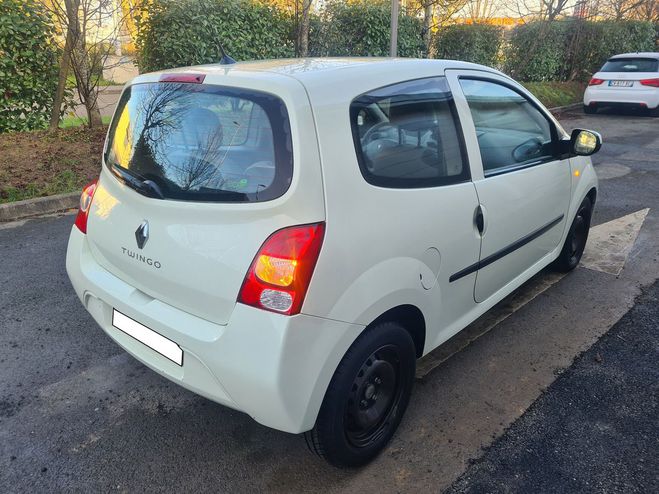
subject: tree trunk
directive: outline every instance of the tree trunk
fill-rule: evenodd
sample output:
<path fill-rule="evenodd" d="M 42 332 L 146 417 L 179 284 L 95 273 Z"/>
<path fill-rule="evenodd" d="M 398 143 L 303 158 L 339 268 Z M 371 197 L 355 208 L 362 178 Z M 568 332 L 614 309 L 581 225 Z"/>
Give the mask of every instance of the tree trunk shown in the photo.
<path fill-rule="evenodd" d="M 431 53 L 432 31 L 431 33 L 432 21 L 433 5 L 432 0 L 425 0 L 424 8 L 423 27 L 423 37 L 426 50 L 426 57 L 429 58 L 431 57 Z"/>
<path fill-rule="evenodd" d="M 61 108 L 63 103 L 70 61 L 71 51 L 73 42 L 73 38 L 71 30 L 67 29 L 67 34 L 63 50 L 59 71 L 58 86 L 55 94 L 49 128 L 53 130 L 57 129 L 59 125 Z"/>
<path fill-rule="evenodd" d="M 300 56 L 305 57 L 309 56 L 309 40 L 310 18 L 310 13 L 312 0 L 302 0 L 302 8 L 298 43 Z"/>

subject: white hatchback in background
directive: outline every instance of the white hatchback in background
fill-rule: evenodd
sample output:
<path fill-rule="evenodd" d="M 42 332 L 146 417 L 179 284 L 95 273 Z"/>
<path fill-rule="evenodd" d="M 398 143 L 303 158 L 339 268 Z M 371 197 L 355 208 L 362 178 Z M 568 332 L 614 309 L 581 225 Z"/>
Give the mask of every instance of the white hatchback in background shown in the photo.
<path fill-rule="evenodd" d="M 309 447 L 335 465 L 360 466 L 374 457 L 392 437 L 408 404 L 418 358 L 436 348 L 549 264 L 565 272 L 576 267 L 584 250 L 598 183 L 589 158 L 602 145 L 598 134 L 578 129 L 568 136 L 551 114 L 517 82 L 490 68 L 456 61 L 371 59 L 303 59 L 202 66 L 141 75 L 125 87 L 108 132 L 99 179 L 85 188 L 69 242 L 66 265 L 73 287 L 86 309 L 109 336 L 146 365 L 175 382 L 214 401 L 249 414 L 260 423 L 290 433 L 305 433 Z"/>
<path fill-rule="evenodd" d="M 632 53 L 617 55 L 609 59 L 599 71 L 593 75 L 585 92 L 583 104 L 585 113 L 592 114 L 602 107 L 622 107 L 648 109 L 654 116 L 659 116 L 659 53 L 653 52 L 645 53 Z"/>

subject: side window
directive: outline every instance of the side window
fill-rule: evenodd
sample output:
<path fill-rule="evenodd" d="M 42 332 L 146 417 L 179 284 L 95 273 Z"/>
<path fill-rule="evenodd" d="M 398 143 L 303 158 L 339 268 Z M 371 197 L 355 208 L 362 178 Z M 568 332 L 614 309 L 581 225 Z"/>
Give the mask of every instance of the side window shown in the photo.
<path fill-rule="evenodd" d="M 504 172 L 507 167 L 515 168 L 521 165 L 547 161 L 553 158 L 557 146 L 553 136 L 552 125 L 542 112 L 535 107 L 526 97 L 504 85 L 490 81 L 460 78 L 460 83 L 470 109 L 476 130 L 485 175 Z"/>
<path fill-rule="evenodd" d="M 417 188 L 451 184 L 469 180 L 469 169 L 463 158 L 462 137 L 458 132 L 453 100 L 445 78 L 437 77 L 409 81 L 381 88 L 360 96 L 351 103 L 350 116 L 354 142 L 361 172 L 367 181 L 375 185 L 396 188 Z"/>

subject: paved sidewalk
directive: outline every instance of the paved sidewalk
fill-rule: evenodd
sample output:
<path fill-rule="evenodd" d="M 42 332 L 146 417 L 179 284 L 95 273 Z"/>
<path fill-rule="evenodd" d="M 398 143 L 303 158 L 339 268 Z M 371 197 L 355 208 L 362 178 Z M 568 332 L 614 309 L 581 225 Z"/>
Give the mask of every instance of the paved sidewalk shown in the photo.
<path fill-rule="evenodd" d="M 123 86 L 117 85 L 113 86 L 104 86 L 99 88 L 98 105 L 102 116 L 112 116 L 120 97 Z M 81 103 L 80 104 L 76 94 L 76 100 L 78 103 L 75 107 L 74 112 L 76 116 L 87 118 L 86 108 Z"/>
<path fill-rule="evenodd" d="M 454 493 L 512 492 L 526 493 L 591 492 L 649 493 L 659 491 L 659 283 L 655 283 L 637 300 L 637 304 L 599 341 L 577 359 L 530 408 L 447 492 Z"/>

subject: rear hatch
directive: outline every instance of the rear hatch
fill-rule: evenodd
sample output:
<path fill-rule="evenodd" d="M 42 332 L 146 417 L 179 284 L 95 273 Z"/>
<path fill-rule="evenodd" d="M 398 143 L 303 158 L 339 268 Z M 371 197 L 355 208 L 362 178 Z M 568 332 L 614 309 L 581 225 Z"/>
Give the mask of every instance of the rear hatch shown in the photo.
<path fill-rule="evenodd" d="M 659 60 L 653 58 L 635 57 L 627 57 L 623 58 L 613 58 L 607 61 L 600 71 L 593 76 L 593 81 L 597 82 L 601 89 L 622 90 L 631 91 L 646 90 L 652 90 L 657 88 L 657 82 L 659 79 Z"/>
<path fill-rule="evenodd" d="M 102 266 L 146 295 L 218 324 L 225 324 L 229 319 L 245 275 L 258 249 L 269 235 L 285 226 L 324 221 L 324 204 L 315 132 L 306 94 L 298 82 L 271 82 L 268 87 L 280 88 L 281 95 L 235 86 L 236 81 L 227 76 L 227 84 L 216 84 L 176 82 L 190 78 L 167 77 L 168 82 L 153 81 L 135 84 L 126 88 L 118 104 L 107 138 L 103 168 L 90 213 L 87 235 L 92 254 Z"/>

